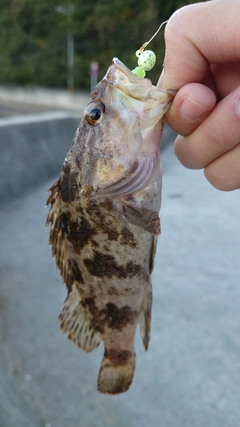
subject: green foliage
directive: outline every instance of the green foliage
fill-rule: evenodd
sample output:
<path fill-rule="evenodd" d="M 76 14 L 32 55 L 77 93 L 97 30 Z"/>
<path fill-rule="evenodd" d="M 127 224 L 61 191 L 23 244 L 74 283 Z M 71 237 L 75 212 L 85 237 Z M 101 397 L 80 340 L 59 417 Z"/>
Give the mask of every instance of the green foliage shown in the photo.
<path fill-rule="evenodd" d="M 72 36 L 74 40 L 74 88 L 89 88 L 90 82 L 89 70 L 92 61 L 97 61 L 99 65 L 99 80 L 104 75 L 114 56 L 118 57 L 131 69 L 136 67 L 137 63 L 135 52 L 143 43 L 149 39 L 163 21 L 167 19 L 175 10 L 184 5 L 195 2 L 190 0 L 96 0 L 92 2 L 85 0 L 1 0 L 0 5 L 0 84 L 7 84 L 39 85 L 53 87 L 66 87 L 68 70 L 67 63 L 67 36 Z M 148 73 L 148 77 L 156 81 L 160 75 L 164 52 L 163 30 L 149 46 L 157 54 L 157 64 L 152 71 Z"/>

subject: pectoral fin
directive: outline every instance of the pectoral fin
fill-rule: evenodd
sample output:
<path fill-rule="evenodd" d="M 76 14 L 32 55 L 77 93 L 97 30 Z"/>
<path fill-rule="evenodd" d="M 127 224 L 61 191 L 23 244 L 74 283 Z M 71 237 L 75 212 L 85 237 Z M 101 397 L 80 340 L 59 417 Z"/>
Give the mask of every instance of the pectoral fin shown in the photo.
<path fill-rule="evenodd" d="M 123 206 L 123 212 L 128 221 L 133 224 L 140 227 L 145 230 L 156 236 L 160 235 L 160 219 L 157 212 L 152 210 L 150 210 L 143 208 L 134 208 L 125 204 Z"/>

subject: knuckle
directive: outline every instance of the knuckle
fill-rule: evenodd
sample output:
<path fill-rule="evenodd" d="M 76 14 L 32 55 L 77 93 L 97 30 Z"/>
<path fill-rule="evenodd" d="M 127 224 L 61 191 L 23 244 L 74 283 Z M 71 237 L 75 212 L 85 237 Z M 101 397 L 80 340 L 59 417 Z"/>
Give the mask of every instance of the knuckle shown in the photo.
<path fill-rule="evenodd" d="M 206 178 L 213 187 L 219 190 L 224 191 L 228 191 L 228 187 L 226 181 L 214 171 L 214 169 L 211 164 L 204 169 L 204 174 Z"/>
<path fill-rule="evenodd" d="M 165 28 L 165 39 L 166 43 L 174 43 L 176 44 L 179 38 L 179 35 L 182 35 L 187 38 L 187 34 L 189 25 L 189 23 L 194 15 L 192 12 L 196 5 L 188 5 L 182 7 L 174 12 L 169 19 L 167 24 Z"/>
<path fill-rule="evenodd" d="M 234 190 L 240 188 L 240 178 L 239 174 L 234 173 L 234 168 L 229 169 L 227 165 L 223 163 L 224 159 L 217 159 L 217 160 L 208 165 L 204 170 L 204 174 L 206 178 L 212 186 L 221 191 L 225 191 L 225 192 Z"/>

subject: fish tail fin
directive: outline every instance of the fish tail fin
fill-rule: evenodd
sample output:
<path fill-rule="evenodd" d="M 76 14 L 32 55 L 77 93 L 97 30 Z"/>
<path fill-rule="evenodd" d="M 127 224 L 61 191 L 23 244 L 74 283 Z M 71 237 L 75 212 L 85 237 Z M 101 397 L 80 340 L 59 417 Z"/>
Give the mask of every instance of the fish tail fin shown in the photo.
<path fill-rule="evenodd" d="M 131 385 L 133 379 L 135 368 L 136 362 L 136 358 L 135 354 L 125 350 L 116 351 L 112 350 L 109 352 L 106 351 L 101 364 L 98 379 L 98 391 L 102 393 L 109 394 L 119 394 L 124 392 L 128 390 Z"/>
<path fill-rule="evenodd" d="M 139 320 L 140 328 L 140 332 L 145 350 L 147 351 L 148 349 L 150 338 L 151 317 L 152 299 L 152 288 L 151 279 L 149 283 L 149 288 L 146 294 L 145 299 L 143 305 L 142 312 Z"/>

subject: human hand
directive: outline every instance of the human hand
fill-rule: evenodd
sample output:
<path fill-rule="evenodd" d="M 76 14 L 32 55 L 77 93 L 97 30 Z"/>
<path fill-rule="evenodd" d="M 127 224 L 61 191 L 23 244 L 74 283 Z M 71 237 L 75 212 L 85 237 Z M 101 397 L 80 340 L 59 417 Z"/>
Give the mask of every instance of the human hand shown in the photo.
<path fill-rule="evenodd" d="M 175 154 L 184 166 L 194 169 L 204 168 L 205 175 L 212 185 L 221 190 L 227 191 L 240 188 L 240 27 L 239 23 L 240 9 L 240 0 L 213 0 L 184 7 L 175 12 L 169 20 L 165 30 L 166 52 L 164 63 L 164 72 L 161 76 L 158 84 L 165 88 L 178 90 L 174 100 L 166 116 L 168 124 L 179 134 L 174 145 Z"/>

